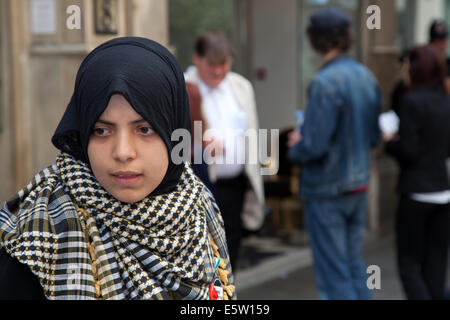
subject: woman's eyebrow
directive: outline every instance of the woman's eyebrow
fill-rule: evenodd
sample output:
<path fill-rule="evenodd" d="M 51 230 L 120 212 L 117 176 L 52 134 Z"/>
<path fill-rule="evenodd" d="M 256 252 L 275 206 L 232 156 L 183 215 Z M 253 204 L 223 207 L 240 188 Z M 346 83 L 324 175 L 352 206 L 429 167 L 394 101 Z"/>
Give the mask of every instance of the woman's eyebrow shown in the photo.
<path fill-rule="evenodd" d="M 99 119 L 95 122 L 98 123 L 100 123 L 108 125 L 115 126 L 116 124 L 116 123 L 101 119 Z M 134 120 L 129 122 L 129 124 L 137 124 L 145 122 L 148 122 L 145 119 L 141 118 L 140 119 Z"/>
<path fill-rule="evenodd" d="M 135 120 L 129 123 L 132 124 L 136 124 L 140 123 L 147 122 L 145 119 L 142 118 Z"/>

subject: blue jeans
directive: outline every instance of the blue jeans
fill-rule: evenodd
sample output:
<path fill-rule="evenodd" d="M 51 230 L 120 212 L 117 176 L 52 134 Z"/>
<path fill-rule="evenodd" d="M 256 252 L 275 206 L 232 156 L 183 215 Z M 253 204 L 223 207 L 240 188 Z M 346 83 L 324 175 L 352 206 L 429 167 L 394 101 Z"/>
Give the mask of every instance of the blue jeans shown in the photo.
<path fill-rule="evenodd" d="M 345 195 L 331 199 L 314 200 L 306 201 L 305 211 L 306 215 L 306 223 L 313 255 L 315 278 L 319 293 L 319 298 L 327 300 L 371 300 L 371 294 L 366 284 L 367 278 L 366 267 L 361 255 L 362 239 L 365 228 L 365 220 L 367 201 L 367 192 L 355 194 Z"/>

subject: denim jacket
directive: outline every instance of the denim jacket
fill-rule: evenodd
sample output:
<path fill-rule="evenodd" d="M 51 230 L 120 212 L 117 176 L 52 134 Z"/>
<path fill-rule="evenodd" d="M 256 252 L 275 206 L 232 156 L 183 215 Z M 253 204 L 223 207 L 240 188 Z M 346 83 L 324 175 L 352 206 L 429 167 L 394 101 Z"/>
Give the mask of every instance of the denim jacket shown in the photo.
<path fill-rule="evenodd" d="M 368 69 L 347 55 L 341 54 L 326 64 L 311 83 L 308 92 L 308 104 L 305 115 L 305 120 L 301 130 L 302 140 L 288 151 L 291 162 L 302 164 L 302 172 L 300 184 L 300 197 L 305 199 L 326 198 L 335 197 L 368 184 L 370 165 L 370 149 L 378 144 L 380 140 L 380 132 L 378 124 L 378 118 L 381 108 L 381 93 L 374 77 Z"/>

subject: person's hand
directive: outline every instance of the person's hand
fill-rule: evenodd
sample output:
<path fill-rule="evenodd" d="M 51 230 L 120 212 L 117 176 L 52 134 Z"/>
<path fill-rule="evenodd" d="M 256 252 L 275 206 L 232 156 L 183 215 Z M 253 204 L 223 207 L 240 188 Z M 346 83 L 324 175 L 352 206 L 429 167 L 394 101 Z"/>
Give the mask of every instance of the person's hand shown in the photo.
<path fill-rule="evenodd" d="M 211 156 L 215 157 L 218 156 L 222 156 L 222 158 L 225 154 L 225 147 L 222 140 L 215 137 L 214 136 L 211 140 L 207 141 L 206 145 L 208 145 L 208 146 L 211 151 Z"/>
<path fill-rule="evenodd" d="M 384 142 L 388 142 L 392 140 L 394 140 L 398 138 L 397 132 L 383 132 L 382 134 L 382 138 Z"/>
<path fill-rule="evenodd" d="M 298 131 L 294 130 L 295 131 L 290 132 L 288 136 L 287 146 L 290 148 L 291 148 L 298 143 L 302 141 L 302 136 Z"/>

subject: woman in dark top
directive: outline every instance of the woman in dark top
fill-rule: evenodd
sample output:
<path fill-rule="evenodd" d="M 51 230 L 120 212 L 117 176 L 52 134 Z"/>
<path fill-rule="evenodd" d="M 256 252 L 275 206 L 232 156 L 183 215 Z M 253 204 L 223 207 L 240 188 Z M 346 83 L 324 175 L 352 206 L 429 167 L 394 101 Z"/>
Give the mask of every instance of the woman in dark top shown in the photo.
<path fill-rule="evenodd" d="M 400 276 L 407 299 L 444 299 L 445 279 L 448 245 L 450 188 L 445 161 L 450 155 L 450 98 L 445 91 L 446 62 L 431 46 L 414 48 L 409 55 L 411 85 L 410 90 L 403 99 L 400 108 L 400 126 L 398 134 L 385 137 L 387 152 L 397 159 L 400 167 L 400 173 L 397 190 L 400 194 L 396 225 L 397 260 Z"/>

